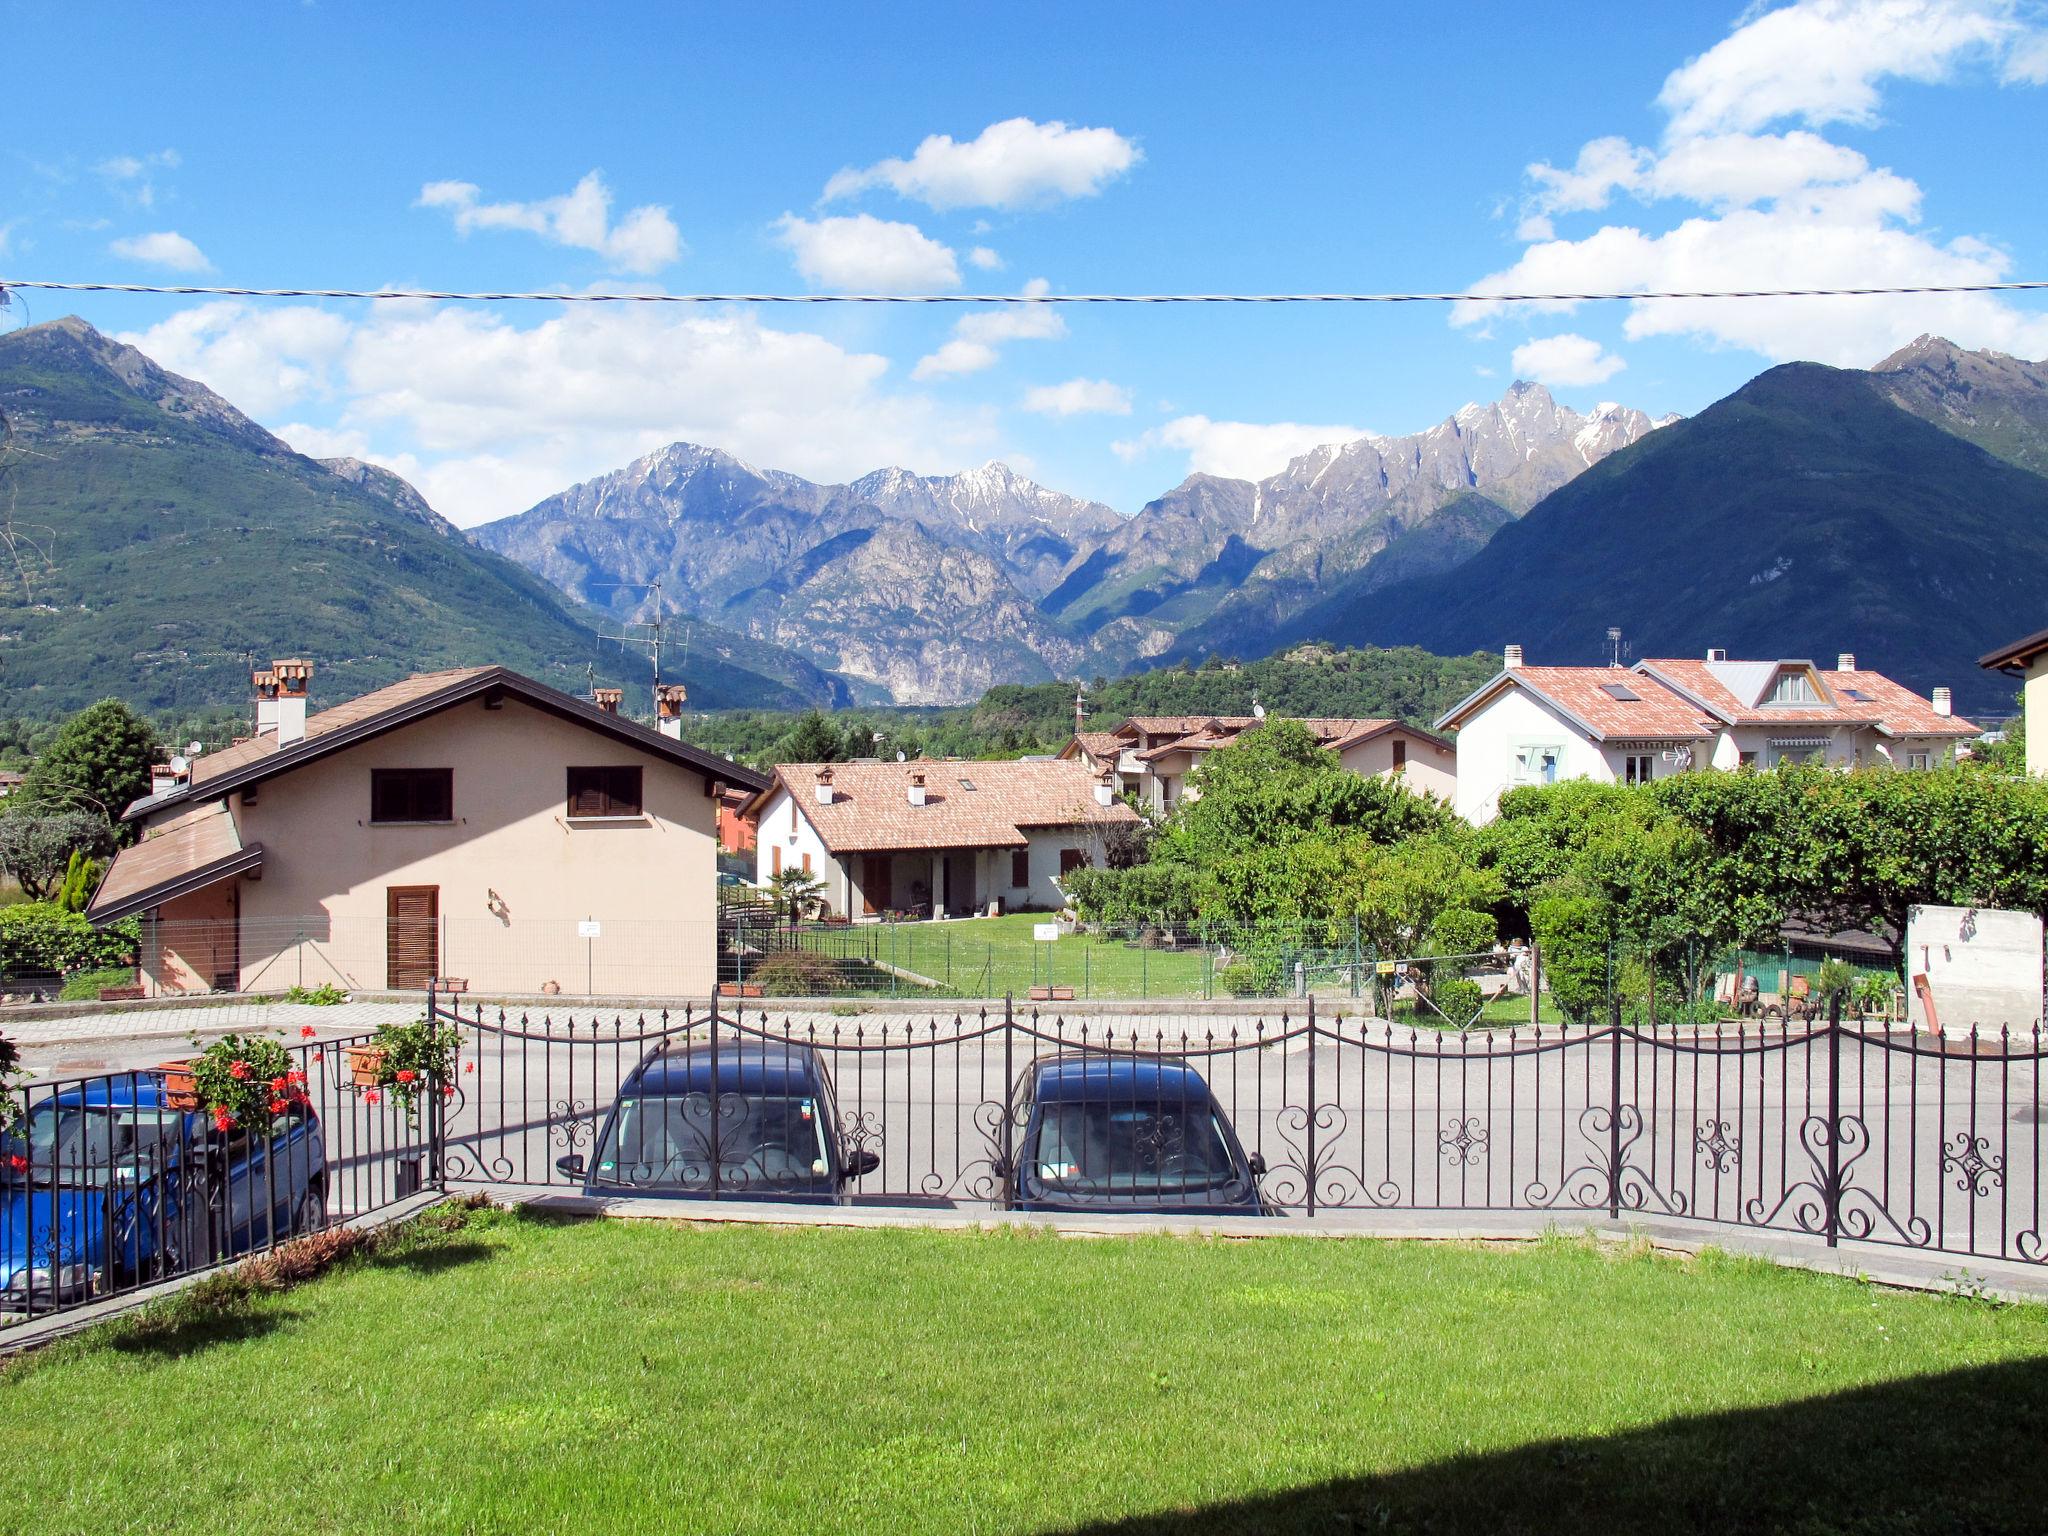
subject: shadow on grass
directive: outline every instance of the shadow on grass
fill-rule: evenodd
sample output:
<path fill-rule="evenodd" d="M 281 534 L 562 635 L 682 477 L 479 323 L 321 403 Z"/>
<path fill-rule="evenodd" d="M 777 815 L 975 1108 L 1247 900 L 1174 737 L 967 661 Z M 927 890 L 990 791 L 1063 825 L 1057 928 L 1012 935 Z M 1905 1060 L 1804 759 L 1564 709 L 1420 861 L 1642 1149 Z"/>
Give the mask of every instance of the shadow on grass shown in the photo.
<path fill-rule="evenodd" d="M 363 1267 L 371 1269 L 398 1269 L 421 1275 L 436 1275 L 495 1258 L 501 1250 L 491 1244 L 469 1240 L 414 1245 L 373 1252 L 359 1261 Z"/>
<path fill-rule="evenodd" d="M 298 1319 L 300 1313 L 286 1309 L 186 1304 L 172 1306 L 159 1313 L 148 1312 L 114 1325 L 108 1344 L 120 1353 L 157 1359 L 182 1358 L 215 1345 L 258 1339 Z"/>
<path fill-rule="evenodd" d="M 1608 1437 L 1537 1442 L 1500 1452 L 1462 1456 L 1402 1471 L 1304 1486 L 1275 1494 L 1068 1528 L 1076 1536 L 1176 1536 L 1188 1532 L 1327 1533 L 1348 1531 L 1528 1533 L 1801 1531 L 1807 1533 L 2040 1532 L 2048 1506 L 2048 1358 L 1929 1375 L 1787 1404 L 1675 1420 Z"/>

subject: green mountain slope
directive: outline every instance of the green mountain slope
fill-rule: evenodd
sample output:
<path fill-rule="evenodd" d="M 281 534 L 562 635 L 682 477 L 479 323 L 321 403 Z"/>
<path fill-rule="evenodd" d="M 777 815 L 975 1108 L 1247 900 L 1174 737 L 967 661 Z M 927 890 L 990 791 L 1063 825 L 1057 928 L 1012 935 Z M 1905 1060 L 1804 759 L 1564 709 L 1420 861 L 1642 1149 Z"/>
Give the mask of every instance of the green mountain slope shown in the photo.
<path fill-rule="evenodd" d="M 1400 583 L 1325 619 L 1319 638 L 1341 643 L 1408 643 L 1447 653 L 1522 643 L 1531 664 L 1603 660 L 1608 625 L 1620 625 L 1634 655 L 1689 655 L 1722 645 L 1738 656 L 1831 658 L 1843 650 L 1919 689 L 1950 684 L 1960 707 L 2007 704 L 2011 686 L 1974 666 L 1975 656 L 2042 623 L 2048 585 L 2048 483 L 1897 407 L 1873 375 L 1803 363 L 1774 368 L 1695 418 L 1663 429 L 1613 455 L 1545 499 L 1453 571 Z"/>
<path fill-rule="evenodd" d="M 304 655 L 315 659 L 317 696 L 332 702 L 421 669 L 500 662 L 565 688 L 581 689 L 593 662 L 604 675 L 644 676 L 644 666 L 603 643 L 591 620 L 538 578 L 458 537 L 395 475 L 355 465 L 334 469 L 299 455 L 206 388 L 172 374 L 78 320 L 66 318 L 0 337 L 0 410 L 10 430 L 0 475 L 0 711 L 37 716 L 114 693 L 152 710 L 241 701 L 247 690 L 247 656 Z M 685 679 L 697 704 L 832 702 L 835 680 L 771 646 L 698 629 Z"/>

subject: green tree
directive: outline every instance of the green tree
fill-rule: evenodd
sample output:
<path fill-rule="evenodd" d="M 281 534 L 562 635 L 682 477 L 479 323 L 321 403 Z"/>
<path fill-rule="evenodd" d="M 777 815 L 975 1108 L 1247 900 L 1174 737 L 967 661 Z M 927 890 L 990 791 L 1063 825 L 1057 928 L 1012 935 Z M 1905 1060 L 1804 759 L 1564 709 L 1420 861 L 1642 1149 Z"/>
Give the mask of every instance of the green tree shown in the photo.
<path fill-rule="evenodd" d="M 89 706 L 72 717 L 28 771 L 17 795 L 23 807 L 44 812 L 83 810 L 96 812 L 115 828 L 126 806 L 148 794 L 157 745 L 150 727 L 121 700 L 107 699 Z"/>
<path fill-rule="evenodd" d="M 821 712 L 814 708 L 801 717 L 796 724 L 775 746 L 775 759 L 781 763 L 818 763 L 842 761 L 845 754 L 845 743 L 841 733 L 830 724 Z"/>
<path fill-rule="evenodd" d="M 83 913 L 99 883 L 103 870 L 101 862 L 81 848 L 74 848 L 70 854 L 64 875 L 54 897 L 55 904 L 65 911 Z"/>
<path fill-rule="evenodd" d="M 820 878 L 808 871 L 797 867 L 787 867 L 771 877 L 769 883 L 770 894 L 779 914 L 791 922 L 800 922 L 816 915 L 824 901 L 824 885 Z"/>
<path fill-rule="evenodd" d="M 110 826 L 95 810 L 62 810 L 44 813 L 30 809 L 14 809 L 0 816 L 0 868 L 16 881 L 32 901 L 44 901 L 59 889 L 70 869 L 81 855 L 89 859 L 110 849 L 113 839 Z"/>

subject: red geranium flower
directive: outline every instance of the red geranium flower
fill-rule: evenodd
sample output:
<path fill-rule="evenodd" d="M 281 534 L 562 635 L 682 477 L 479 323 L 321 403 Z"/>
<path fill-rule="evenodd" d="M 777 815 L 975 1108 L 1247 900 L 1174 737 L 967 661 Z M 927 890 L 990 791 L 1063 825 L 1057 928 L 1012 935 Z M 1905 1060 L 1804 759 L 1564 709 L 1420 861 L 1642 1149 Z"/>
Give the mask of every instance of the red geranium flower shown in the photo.
<path fill-rule="evenodd" d="M 274 1115 L 284 1112 L 288 1106 L 286 1101 L 281 1098 L 270 1100 L 269 1111 Z"/>
<path fill-rule="evenodd" d="M 381 1101 L 381 1095 L 376 1089 L 370 1089 L 363 1094 L 363 1098 L 364 1102 L 371 1105 L 375 1105 Z"/>
<path fill-rule="evenodd" d="M 313 1038 L 317 1032 L 314 1026 L 309 1024 L 302 1027 L 300 1033 L 301 1038 Z"/>
<path fill-rule="evenodd" d="M 397 1082 L 409 1084 L 416 1080 L 417 1074 L 413 1069 L 401 1069 L 395 1074 Z"/>
<path fill-rule="evenodd" d="M 456 1091 L 452 1085 L 443 1085 L 442 1092 L 444 1099 L 452 1099 Z"/>
<path fill-rule="evenodd" d="M 215 1109 L 214 1122 L 218 1130 L 223 1133 L 229 1131 L 235 1123 L 233 1115 L 224 1107 Z"/>
<path fill-rule="evenodd" d="M 7 1165 L 10 1170 L 18 1172 L 25 1170 L 29 1167 L 29 1159 L 24 1155 L 17 1153 L 10 1153 L 7 1159 Z"/>
<path fill-rule="evenodd" d="M 294 1085 L 304 1085 L 307 1080 L 305 1072 L 298 1069 L 294 1069 L 286 1075 L 287 1082 Z"/>
<path fill-rule="evenodd" d="M 229 1065 L 229 1076 L 238 1081 L 247 1080 L 251 1075 L 251 1068 L 246 1060 L 238 1059 Z"/>
<path fill-rule="evenodd" d="M 271 1080 L 269 1085 L 273 1092 L 281 1093 L 288 1084 L 288 1076 L 280 1075 Z"/>
<path fill-rule="evenodd" d="M 466 1062 L 463 1069 L 465 1073 L 473 1073 L 475 1070 L 475 1062 Z"/>

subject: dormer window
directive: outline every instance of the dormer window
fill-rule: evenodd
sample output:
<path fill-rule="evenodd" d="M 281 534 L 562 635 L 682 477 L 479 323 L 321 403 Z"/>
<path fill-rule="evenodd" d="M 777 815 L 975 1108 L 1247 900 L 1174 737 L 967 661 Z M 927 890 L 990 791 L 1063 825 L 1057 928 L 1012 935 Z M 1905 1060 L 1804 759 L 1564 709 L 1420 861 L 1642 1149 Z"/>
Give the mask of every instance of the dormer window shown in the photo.
<path fill-rule="evenodd" d="M 1821 702 L 1809 676 L 1802 672 L 1785 672 L 1776 679 L 1766 703 L 1770 705 L 1814 705 Z"/>

